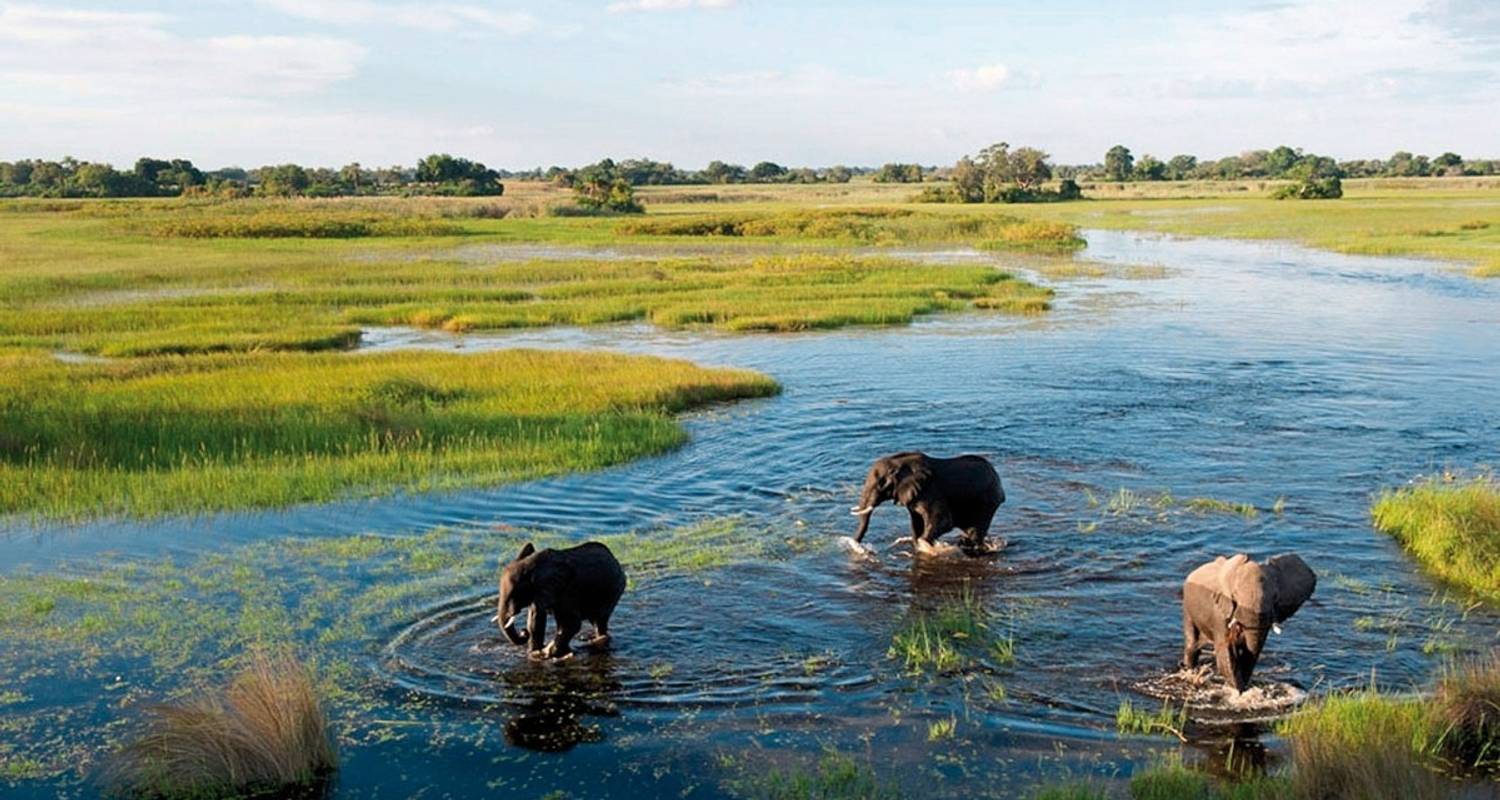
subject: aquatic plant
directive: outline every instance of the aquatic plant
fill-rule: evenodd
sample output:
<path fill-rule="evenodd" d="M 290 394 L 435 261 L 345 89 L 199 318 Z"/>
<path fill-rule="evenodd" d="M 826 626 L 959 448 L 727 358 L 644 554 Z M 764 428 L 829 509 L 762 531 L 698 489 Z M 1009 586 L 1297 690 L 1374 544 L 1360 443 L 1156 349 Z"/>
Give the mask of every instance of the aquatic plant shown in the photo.
<path fill-rule="evenodd" d="M 117 754 L 105 772 L 104 785 L 116 796 L 175 798 L 222 797 L 285 793 L 324 781 L 336 767 L 337 758 L 310 671 L 288 655 L 259 655 L 236 677 L 222 696 L 207 693 L 177 704 L 159 706 L 150 710 L 153 718 L 144 734 Z"/>
<path fill-rule="evenodd" d="M 957 721 L 955 717 L 949 717 L 949 718 L 937 720 L 929 724 L 927 739 L 930 742 L 936 742 L 953 738 L 956 733 L 957 727 Z"/>
<path fill-rule="evenodd" d="M 1029 800 L 1109 800 L 1109 795 L 1106 790 L 1086 783 L 1063 783 L 1046 785 L 1034 788 L 1025 797 Z"/>
<path fill-rule="evenodd" d="M 934 610 L 920 610 L 909 615 L 893 635 L 888 657 L 901 662 L 908 673 L 919 674 L 926 672 L 945 673 L 965 670 L 984 665 L 1007 665 L 1014 662 L 1015 648 L 1013 635 L 998 631 L 1000 620 L 986 608 L 967 585 L 956 597 L 946 599 Z"/>
<path fill-rule="evenodd" d="M 1129 698 L 1122 698 L 1116 714 L 1116 729 L 1121 735 L 1136 734 L 1154 735 L 1163 734 L 1184 738 L 1183 729 L 1187 720 L 1186 706 L 1173 708 L 1169 701 L 1164 701 L 1160 710 L 1152 711 L 1136 707 Z"/>
<path fill-rule="evenodd" d="M 825 751 L 814 766 L 800 764 L 758 771 L 754 776 L 731 781 L 727 787 L 733 796 L 758 800 L 897 800 L 905 795 L 894 785 L 879 778 L 870 765 L 858 762 L 852 756 L 830 749 Z"/>
<path fill-rule="evenodd" d="M 1490 475 L 1466 479 L 1442 477 L 1421 481 L 1407 487 L 1382 492 L 1372 505 L 1371 514 L 1376 528 L 1394 537 L 1429 571 L 1491 602 L 1500 602 L 1500 487 Z"/>

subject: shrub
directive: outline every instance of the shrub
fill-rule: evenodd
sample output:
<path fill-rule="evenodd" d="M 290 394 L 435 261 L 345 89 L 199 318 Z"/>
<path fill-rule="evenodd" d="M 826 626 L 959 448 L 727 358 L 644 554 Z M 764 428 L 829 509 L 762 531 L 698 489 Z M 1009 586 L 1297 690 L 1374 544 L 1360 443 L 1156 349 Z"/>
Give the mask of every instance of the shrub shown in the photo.
<path fill-rule="evenodd" d="M 222 695 L 203 695 L 181 704 L 154 708 L 155 717 L 144 736 L 124 749 L 107 768 L 105 783 L 114 796 L 184 798 L 239 796 L 261 793 L 283 794 L 320 784 L 336 769 L 336 755 L 309 670 L 287 654 L 272 656 L 259 654 Z"/>

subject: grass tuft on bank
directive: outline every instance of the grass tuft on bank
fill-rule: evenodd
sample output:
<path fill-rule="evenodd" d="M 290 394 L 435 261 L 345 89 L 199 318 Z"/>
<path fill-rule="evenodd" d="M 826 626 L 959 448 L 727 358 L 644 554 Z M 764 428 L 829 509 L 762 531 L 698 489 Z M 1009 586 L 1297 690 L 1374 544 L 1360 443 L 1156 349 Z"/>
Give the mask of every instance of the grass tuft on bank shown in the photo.
<path fill-rule="evenodd" d="M 1071 224 L 994 215 L 924 213 L 910 208 L 887 207 L 818 208 L 710 214 L 681 214 L 645 217 L 618 224 L 614 231 L 621 236 L 764 238 L 813 241 L 833 241 L 875 245 L 917 244 L 943 242 L 968 242 L 990 249 L 1013 249 L 1067 251 L 1082 247 L 1085 243 Z"/>
<path fill-rule="evenodd" d="M 1371 512 L 1375 526 L 1401 543 L 1426 569 L 1492 603 L 1500 602 L 1500 486 L 1490 475 L 1468 479 L 1433 478 L 1401 489 L 1384 491 L 1374 502 Z"/>
<path fill-rule="evenodd" d="M 121 750 L 106 769 L 103 782 L 110 796 L 172 800 L 193 798 L 313 795 L 314 788 L 328 779 L 337 766 L 337 755 L 310 670 L 288 655 L 259 654 L 222 693 L 204 693 L 179 703 L 158 706 L 148 711 L 153 718 L 144 734 Z"/>
<path fill-rule="evenodd" d="M 677 447 L 687 436 L 671 416 L 712 403 L 773 395 L 779 386 L 766 376 L 742 370 L 707 369 L 682 361 L 637 356 L 531 351 L 505 351 L 471 355 L 413 352 L 361 355 L 273 353 L 136 359 L 115 363 L 64 364 L 42 354 L 0 356 L 0 513 L 50 518 L 81 518 L 112 515 L 139 517 L 316 502 L 399 491 L 431 491 L 497 484 L 613 465 Z"/>

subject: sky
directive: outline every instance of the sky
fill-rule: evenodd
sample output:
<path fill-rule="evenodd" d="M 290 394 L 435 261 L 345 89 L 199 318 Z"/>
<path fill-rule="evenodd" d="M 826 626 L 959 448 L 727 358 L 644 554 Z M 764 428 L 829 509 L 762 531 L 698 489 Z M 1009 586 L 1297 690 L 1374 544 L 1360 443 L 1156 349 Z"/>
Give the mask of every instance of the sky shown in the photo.
<path fill-rule="evenodd" d="M 921 0 L 198 0 L 0 0 L 0 159 L 65 156 L 129 165 L 140 155 L 189 158 L 202 167 L 293 162 L 319 166 L 411 164 L 428 152 L 452 152 L 507 170 L 644 156 L 695 169 L 713 159 L 819 166 L 897 161 L 944 165 L 997 141 L 1041 147 L 1062 163 L 1097 162 L 1114 143 L 1164 159 L 1180 152 L 1213 157 L 1284 144 L 1342 158 L 1384 157 L 1397 150 L 1500 158 L 1500 0 L 1253 0 L 1133 2 L 1126 0 Z"/>

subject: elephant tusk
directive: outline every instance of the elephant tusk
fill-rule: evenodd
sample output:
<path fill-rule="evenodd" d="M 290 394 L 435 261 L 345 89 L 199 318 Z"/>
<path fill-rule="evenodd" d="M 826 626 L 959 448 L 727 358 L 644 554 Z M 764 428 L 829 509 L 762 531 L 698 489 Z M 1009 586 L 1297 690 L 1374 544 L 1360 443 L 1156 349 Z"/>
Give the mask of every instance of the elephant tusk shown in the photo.
<path fill-rule="evenodd" d="M 861 516 L 873 511 L 873 507 L 867 507 L 860 508 L 858 507 L 853 507 L 850 509 L 850 513 L 855 516 Z"/>
<path fill-rule="evenodd" d="M 1272 624 L 1272 633 L 1279 635 L 1282 633 L 1282 627 L 1278 624 Z"/>

